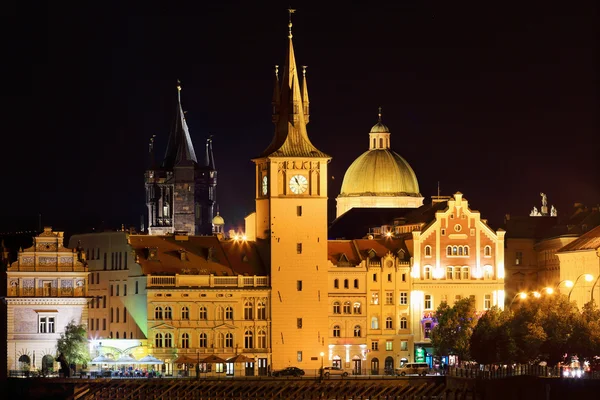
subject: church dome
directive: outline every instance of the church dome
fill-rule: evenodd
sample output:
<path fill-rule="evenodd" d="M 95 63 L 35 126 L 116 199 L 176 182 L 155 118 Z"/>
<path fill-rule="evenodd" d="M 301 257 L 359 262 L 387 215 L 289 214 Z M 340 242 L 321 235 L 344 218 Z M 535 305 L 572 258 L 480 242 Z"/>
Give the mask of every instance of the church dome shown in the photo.
<path fill-rule="evenodd" d="M 212 220 L 213 225 L 225 225 L 224 220 L 217 212 L 217 214 Z"/>
<path fill-rule="evenodd" d="M 340 197 L 349 196 L 420 196 L 418 182 L 415 174 L 413 170 L 406 160 L 396 153 L 388 148 L 382 149 L 370 149 L 357 158 L 351 165 L 345 173 L 341 189 Z"/>
<path fill-rule="evenodd" d="M 380 121 L 372 127 L 370 133 L 390 133 L 389 128 Z"/>

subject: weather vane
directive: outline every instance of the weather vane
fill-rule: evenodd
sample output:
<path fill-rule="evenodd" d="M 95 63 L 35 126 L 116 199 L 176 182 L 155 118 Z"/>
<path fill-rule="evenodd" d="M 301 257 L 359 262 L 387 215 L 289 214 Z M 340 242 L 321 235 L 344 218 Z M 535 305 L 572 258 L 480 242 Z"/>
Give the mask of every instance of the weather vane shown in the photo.
<path fill-rule="evenodd" d="M 288 26 L 289 30 L 288 38 L 292 38 L 292 25 L 291 18 L 292 14 L 297 10 L 291 8 L 291 5 L 290 8 L 286 9 L 288 10 L 289 18 Z"/>

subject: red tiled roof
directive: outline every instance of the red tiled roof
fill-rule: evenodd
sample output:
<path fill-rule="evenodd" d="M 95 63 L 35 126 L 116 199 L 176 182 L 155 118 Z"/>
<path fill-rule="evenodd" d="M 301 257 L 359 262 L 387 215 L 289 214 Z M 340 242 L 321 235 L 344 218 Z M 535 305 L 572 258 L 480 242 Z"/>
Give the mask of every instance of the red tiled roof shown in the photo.
<path fill-rule="evenodd" d="M 339 262 L 342 255 L 345 255 L 349 263 L 353 265 L 357 265 L 361 263 L 361 258 L 357 252 L 353 241 L 347 240 L 329 240 L 328 243 L 328 258 L 331 263 L 337 266 Z"/>
<path fill-rule="evenodd" d="M 266 270 L 260 258 L 253 242 L 219 241 L 217 237 L 211 236 L 188 236 L 186 240 L 177 240 L 172 236 L 130 235 L 130 243 L 136 254 L 144 274 L 196 272 L 201 274 L 226 275 L 230 276 L 241 275 L 266 275 Z M 149 257 L 150 249 L 156 249 L 157 253 L 155 257 Z"/>
<path fill-rule="evenodd" d="M 580 236 L 579 238 L 569 243 L 560 249 L 559 252 L 573 251 L 584 250 L 596 250 L 600 248 L 600 226 L 597 227 Z"/>

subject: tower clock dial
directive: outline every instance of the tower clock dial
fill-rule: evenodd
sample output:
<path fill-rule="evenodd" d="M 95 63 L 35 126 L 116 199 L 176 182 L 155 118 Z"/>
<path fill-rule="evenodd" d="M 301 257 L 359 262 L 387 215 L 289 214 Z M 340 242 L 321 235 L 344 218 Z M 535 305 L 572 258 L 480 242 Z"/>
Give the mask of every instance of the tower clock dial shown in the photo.
<path fill-rule="evenodd" d="M 263 195 L 267 195 L 268 191 L 268 179 L 266 175 L 262 177 L 262 193 Z"/>
<path fill-rule="evenodd" d="M 289 184 L 290 190 L 295 194 L 301 194 L 305 193 L 308 188 L 308 181 L 306 177 L 302 175 L 295 175 L 290 179 Z"/>

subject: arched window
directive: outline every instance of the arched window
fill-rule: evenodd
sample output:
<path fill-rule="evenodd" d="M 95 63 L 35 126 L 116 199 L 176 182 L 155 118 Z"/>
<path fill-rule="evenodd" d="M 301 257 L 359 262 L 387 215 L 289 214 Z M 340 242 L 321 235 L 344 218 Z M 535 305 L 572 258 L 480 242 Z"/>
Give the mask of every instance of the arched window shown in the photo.
<path fill-rule="evenodd" d="M 225 310 L 225 319 L 228 320 L 233 320 L 233 308 L 231 306 L 227 306 Z"/>
<path fill-rule="evenodd" d="M 424 275 L 425 279 L 431 279 L 431 266 L 425 266 L 424 269 Z"/>
<path fill-rule="evenodd" d="M 335 325 L 333 328 L 333 337 L 340 337 L 341 335 L 341 330 L 339 325 Z"/>
<path fill-rule="evenodd" d="M 491 246 L 487 245 L 484 248 L 484 256 L 487 257 L 491 257 Z"/>
<path fill-rule="evenodd" d="M 346 314 L 351 314 L 351 302 L 347 301 L 343 303 L 343 313 Z"/>
<path fill-rule="evenodd" d="M 361 329 L 360 325 L 356 325 L 355 327 L 354 325 L 354 337 L 361 337 Z"/>
<path fill-rule="evenodd" d="M 452 249 L 452 255 L 455 256 L 458 254 L 458 248 L 457 246 L 453 246 Z"/>
<path fill-rule="evenodd" d="M 376 140 L 377 139 L 373 138 L 373 147 L 375 150 L 376 146 Z"/>
<path fill-rule="evenodd" d="M 172 319 L 172 308 L 170 306 L 166 306 L 168 307 L 165 307 L 165 319 L 170 320 Z"/>
<path fill-rule="evenodd" d="M 219 320 L 223 320 L 224 318 L 224 311 L 223 307 L 219 306 L 217 306 L 216 311 L 216 319 Z"/>
<path fill-rule="evenodd" d="M 183 333 L 181 336 L 181 348 L 189 348 L 189 334 L 187 333 Z"/>
<path fill-rule="evenodd" d="M 155 336 L 155 347 L 160 348 L 164 347 L 163 346 L 163 337 L 162 333 L 157 333 Z"/>
<path fill-rule="evenodd" d="M 253 306 L 254 308 L 253 302 L 249 301 L 246 301 L 244 304 L 244 319 L 247 320 L 252 320 L 253 318 Z"/>
<path fill-rule="evenodd" d="M 187 306 L 183 306 L 181 309 L 181 319 L 184 320 L 189 320 L 189 308 Z"/>
<path fill-rule="evenodd" d="M 432 246 L 428 245 L 426 246 L 425 247 L 425 256 L 427 257 L 431 257 L 431 247 Z"/>
<path fill-rule="evenodd" d="M 266 320 L 266 303 L 262 300 L 258 302 L 257 307 L 257 319 L 262 320 Z"/>
<path fill-rule="evenodd" d="M 361 314 L 361 303 L 359 302 L 355 302 L 353 307 L 354 313 L 355 314 Z"/>
<path fill-rule="evenodd" d="M 344 279 L 344 288 L 347 289 L 349 288 L 349 281 L 348 279 Z"/>
<path fill-rule="evenodd" d="M 252 331 L 248 330 L 246 330 L 244 336 L 244 346 L 246 349 L 250 349 L 254 348 L 253 333 Z"/>
<path fill-rule="evenodd" d="M 359 288 L 359 281 L 358 279 L 354 279 L 354 288 L 357 289 Z"/>
<path fill-rule="evenodd" d="M 458 255 L 461 256 L 463 255 L 463 248 L 461 245 L 458 249 Z"/>
<path fill-rule="evenodd" d="M 336 302 L 333 303 L 333 313 L 336 314 L 340 314 L 341 312 L 341 310 L 340 303 L 336 301 Z"/>
<path fill-rule="evenodd" d="M 199 309 L 199 319 L 202 320 L 207 320 L 207 309 L 205 306 L 201 306 Z"/>
<path fill-rule="evenodd" d="M 339 288 L 339 279 L 334 279 L 334 288 L 337 289 Z"/>
<path fill-rule="evenodd" d="M 379 375 L 379 362 L 378 358 L 373 358 L 371 361 L 371 374 L 374 375 Z"/>
<path fill-rule="evenodd" d="M 383 138 L 380 138 L 379 141 L 379 147 L 382 148 L 383 148 Z"/>
<path fill-rule="evenodd" d="M 393 329 L 393 321 L 391 317 L 387 317 L 386 320 L 386 329 Z"/>
<path fill-rule="evenodd" d="M 207 334 L 205 333 L 201 333 L 199 336 L 199 347 L 202 348 L 207 348 L 208 346 Z"/>
<path fill-rule="evenodd" d="M 400 320 L 400 329 L 408 329 L 407 317 L 402 317 Z"/>
<path fill-rule="evenodd" d="M 459 280 L 461 279 L 461 271 L 460 267 L 455 267 L 454 270 L 454 279 Z"/>
<path fill-rule="evenodd" d="M 267 336 L 265 331 L 264 330 L 260 330 L 258 331 L 257 340 L 257 348 L 263 349 L 267 348 Z"/>
<path fill-rule="evenodd" d="M 464 248 L 464 255 L 467 256 L 469 255 L 469 248 L 470 247 L 466 246 Z"/>
<path fill-rule="evenodd" d="M 451 256 L 452 254 L 452 248 L 451 246 L 447 246 L 447 256 Z"/>
<path fill-rule="evenodd" d="M 170 333 L 166 333 L 165 336 L 165 347 L 169 348 L 173 347 L 173 341 L 172 334 Z"/>
<path fill-rule="evenodd" d="M 224 334 L 222 333 L 217 333 L 215 337 L 216 344 L 215 342 L 216 348 L 221 349 L 224 347 Z"/>
<path fill-rule="evenodd" d="M 453 268 L 452 266 L 448 266 L 447 269 L 446 279 L 453 279 Z"/>
<path fill-rule="evenodd" d="M 231 333 L 227 333 L 225 336 L 225 348 L 233 348 L 233 334 Z"/>
<path fill-rule="evenodd" d="M 371 320 L 371 328 L 374 329 L 379 329 L 379 327 L 378 318 L 375 316 L 373 316 Z"/>
<path fill-rule="evenodd" d="M 462 269 L 462 278 L 463 280 L 468 279 L 466 280 L 470 279 L 469 267 L 467 266 L 463 266 Z"/>

